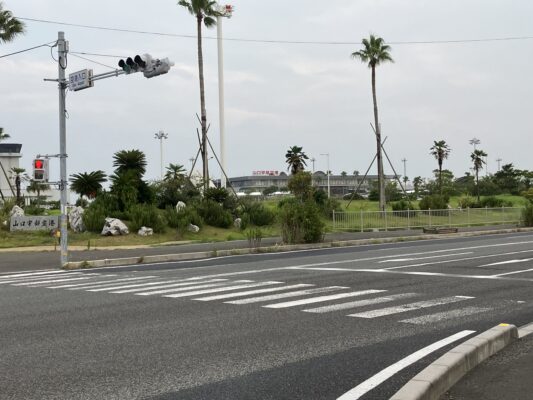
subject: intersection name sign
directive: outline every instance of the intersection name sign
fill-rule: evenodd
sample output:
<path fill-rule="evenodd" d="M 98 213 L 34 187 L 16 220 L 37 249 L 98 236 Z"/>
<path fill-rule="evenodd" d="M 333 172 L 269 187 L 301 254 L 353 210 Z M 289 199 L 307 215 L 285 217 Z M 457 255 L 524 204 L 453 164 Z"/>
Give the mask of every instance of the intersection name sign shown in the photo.
<path fill-rule="evenodd" d="M 94 86 L 92 79 L 93 73 L 93 69 L 86 69 L 69 74 L 69 89 L 72 91 L 77 91 L 92 87 Z"/>

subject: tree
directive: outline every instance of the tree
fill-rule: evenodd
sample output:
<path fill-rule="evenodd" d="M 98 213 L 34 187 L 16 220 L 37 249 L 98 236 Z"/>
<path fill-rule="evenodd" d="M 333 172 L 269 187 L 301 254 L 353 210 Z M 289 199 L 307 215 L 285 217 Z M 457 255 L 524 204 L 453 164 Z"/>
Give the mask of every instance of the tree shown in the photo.
<path fill-rule="evenodd" d="M 36 204 L 38 208 L 40 204 L 40 195 L 41 191 L 44 191 L 50 189 L 50 185 L 44 182 L 40 182 L 33 180 L 32 179 L 26 189 L 29 192 L 37 193 L 37 200 Z"/>
<path fill-rule="evenodd" d="M 135 150 L 124 150 L 117 152 L 113 155 L 113 166 L 116 167 L 115 173 L 119 174 L 128 171 L 134 171 L 141 178 L 145 173 L 147 164 L 145 155 L 142 151 L 133 149 Z"/>
<path fill-rule="evenodd" d="M 1 126 L 0 128 L 0 141 L 10 138 L 10 135 L 6 133 L 4 133 L 4 130 Z"/>
<path fill-rule="evenodd" d="M 197 19 L 197 36 L 198 58 L 200 92 L 201 110 L 201 127 L 202 133 L 201 144 L 203 167 L 204 191 L 209 187 L 209 177 L 207 151 L 208 144 L 207 135 L 207 122 L 205 102 L 204 76 L 203 67 L 202 38 L 202 21 L 207 28 L 212 27 L 216 25 L 216 20 L 214 17 L 221 15 L 215 8 L 217 5 L 216 1 L 208 0 L 180 0 L 177 4 L 184 7 Z"/>
<path fill-rule="evenodd" d="M 415 196 L 417 199 L 419 195 L 421 190 L 424 183 L 423 179 L 419 176 L 418 176 L 413 179 L 413 187 Z"/>
<path fill-rule="evenodd" d="M 309 159 L 307 155 L 302 151 L 302 147 L 296 146 L 291 146 L 287 151 L 286 156 L 285 154 L 286 160 L 287 165 L 288 163 L 288 170 L 290 170 L 293 175 L 299 172 L 303 172 L 306 165 L 307 165 L 305 160 Z"/>
<path fill-rule="evenodd" d="M 382 38 L 370 35 L 369 39 L 362 39 L 363 49 L 352 53 L 352 58 L 357 59 L 364 63 L 368 63 L 368 67 L 372 70 L 372 90 L 374 110 L 374 117 L 377 148 L 378 177 L 379 187 L 379 207 L 381 211 L 385 211 L 385 186 L 383 170 L 383 164 L 381 144 L 381 133 L 378 116 L 378 110 L 376 92 L 376 67 L 385 62 L 394 62 L 389 52 L 391 48 L 385 44 Z"/>
<path fill-rule="evenodd" d="M 102 190 L 102 183 L 107 182 L 106 174 L 101 170 L 96 170 L 98 171 L 87 172 L 76 174 L 71 175 L 70 179 L 71 183 L 70 187 L 74 192 L 78 194 L 82 197 L 84 196 L 90 199 L 94 199 L 98 193 Z"/>
<path fill-rule="evenodd" d="M 342 177 L 346 177 L 347 176 L 347 172 L 346 171 L 342 171 L 341 174 Z"/>
<path fill-rule="evenodd" d="M 0 43 L 4 42 L 4 43 L 12 41 L 18 35 L 24 33 L 24 24 L 12 16 L 11 12 L 3 9 L 3 5 L 0 1 Z"/>
<path fill-rule="evenodd" d="M 476 180 L 476 184 L 477 200 L 479 204 L 480 199 L 479 186 L 479 170 L 483 169 L 483 164 L 485 164 L 484 157 L 487 157 L 487 152 L 486 154 L 483 150 L 475 149 L 471 155 L 471 160 L 473 163 L 473 167 L 475 172 Z"/>
<path fill-rule="evenodd" d="M 27 171 L 23 168 L 13 167 L 11 170 L 12 176 L 13 174 L 15 179 L 16 195 L 16 201 L 19 206 L 21 203 L 21 185 L 23 181 L 27 181 L 31 178 L 25 173 Z"/>
<path fill-rule="evenodd" d="M 183 180 L 186 170 L 183 165 L 179 164 L 174 164 L 170 163 L 168 167 L 166 167 L 166 172 L 164 178 L 165 181 L 170 181 L 179 182 Z"/>
<path fill-rule="evenodd" d="M 449 155 L 451 150 L 447 144 L 443 139 L 439 141 L 434 141 L 434 145 L 430 148 L 431 152 L 430 154 L 433 155 L 438 162 L 438 168 L 439 174 L 438 178 L 439 184 L 439 191 L 442 196 L 442 167 L 444 159 L 447 159 Z"/>

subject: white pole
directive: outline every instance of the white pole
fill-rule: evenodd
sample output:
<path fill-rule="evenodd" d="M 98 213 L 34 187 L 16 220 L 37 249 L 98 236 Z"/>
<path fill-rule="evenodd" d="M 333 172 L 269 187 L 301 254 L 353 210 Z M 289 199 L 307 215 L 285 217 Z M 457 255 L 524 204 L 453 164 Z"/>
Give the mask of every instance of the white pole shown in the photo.
<path fill-rule="evenodd" d="M 222 16 L 218 15 L 217 18 L 217 37 L 218 59 L 218 75 L 219 97 L 219 118 L 220 140 L 220 149 L 221 177 L 221 187 L 226 188 L 226 179 L 225 175 L 226 169 L 226 159 L 225 136 L 225 122 L 224 115 L 225 111 L 224 106 L 224 85 L 223 62 L 223 46 L 222 39 L 223 41 L 222 28 Z"/>
<path fill-rule="evenodd" d="M 160 173 L 161 179 L 163 179 L 163 137 L 160 137 Z"/>
<path fill-rule="evenodd" d="M 64 32 L 58 32 L 58 76 L 59 98 L 60 158 L 60 207 L 61 211 L 60 220 L 60 245 L 61 243 L 60 259 L 61 267 L 65 266 L 68 262 L 68 240 L 67 217 L 67 160 L 66 137 L 66 90 L 67 86 L 65 76 L 65 71 L 67 64 L 68 45 L 64 37 Z"/>
<path fill-rule="evenodd" d="M 327 176 L 328 194 L 328 198 L 330 198 L 330 169 L 329 156 L 329 152 L 327 155 L 327 169 L 328 167 Z"/>

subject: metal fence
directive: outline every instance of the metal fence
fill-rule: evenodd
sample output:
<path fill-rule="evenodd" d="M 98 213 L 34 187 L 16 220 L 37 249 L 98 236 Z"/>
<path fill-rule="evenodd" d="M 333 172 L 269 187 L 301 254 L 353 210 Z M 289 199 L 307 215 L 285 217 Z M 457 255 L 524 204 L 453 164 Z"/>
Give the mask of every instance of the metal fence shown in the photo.
<path fill-rule="evenodd" d="M 503 207 L 499 208 L 454 209 L 432 210 L 387 211 L 333 212 L 332 216 L 333 230 L 341 230 L 362 231 L 412 229 L 445 227 L 478 226 L 487 225 L 518 224 L 522 222 L 522 207 Z"/>

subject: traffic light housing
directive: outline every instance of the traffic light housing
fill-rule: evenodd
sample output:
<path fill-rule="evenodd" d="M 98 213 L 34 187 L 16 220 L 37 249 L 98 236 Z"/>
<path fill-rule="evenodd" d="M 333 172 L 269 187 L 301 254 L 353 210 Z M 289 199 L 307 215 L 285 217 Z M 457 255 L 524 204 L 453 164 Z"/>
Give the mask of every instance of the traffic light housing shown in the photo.
<path fill-rule="evenodd" d="M 166 74 L 174 64 L 167 58 L 159 59 L 151 60 L 151 64 L 146 66 L 143 73 L 146 78 L 150 78 L 164 74 Z"/>
<path fill-rule="evenodd" d="M 45 158 L 38 158 L 33 160 L 33 180 L 37 182 L 48 182 L 49 178 L 49 160 Z"/>
<path fill-rule="evenodd" d="M 119 67 L 127 74 L 138 72 L 143 72 L 143 74 L 146 78 L 150 78 L 167 73 L 174 64 L 167 58 L 161 59 L 155 59 L 149 54 L 143 54 L 142 56 L 138 55 L 133 57 L 128 57 L 126 60 L 122 59 L 118 62 Z"/>

